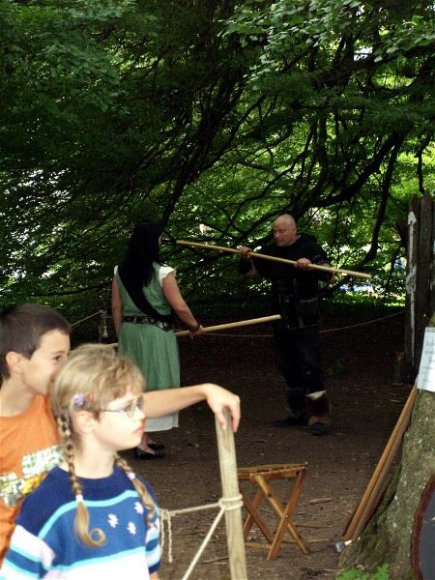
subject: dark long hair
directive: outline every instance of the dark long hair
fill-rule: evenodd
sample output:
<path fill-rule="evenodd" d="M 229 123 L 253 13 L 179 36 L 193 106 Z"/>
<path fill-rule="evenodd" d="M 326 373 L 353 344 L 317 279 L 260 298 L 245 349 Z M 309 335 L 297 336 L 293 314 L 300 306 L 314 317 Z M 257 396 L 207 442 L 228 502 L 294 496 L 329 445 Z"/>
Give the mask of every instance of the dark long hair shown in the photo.
<path fill-rule="evenodd" d="M 160 314 L 149 304 L 144 295 L 143 291 L 143 287 L 149 285 L 154 274 L 153 263 L 160 264 L 159 249 L 160 251 L 159 238 L 162 234 L 163 228 L 161 224 L 148 221 L 144 221 L 136 225 L 130 239 L 126 256 L 120 265 L 118 270 L 123 284 L 132 299 L 138 308 L 147 314 L 159 320 L 170 320 L 170 316 Z"/>
<path fill-rule="evenodd" d="M 140 289 L 150 283 L 153 275 L 153 262 L 160 263 L 159 252 L 159 237 L 161 236 L 163 229 L 161 225 L 149 221 L 145 221 L 136 225 L 129 241 L 127 253 L 123 261 L 120 266 L 120 270 L 124 277 L 134 282 Z"/>

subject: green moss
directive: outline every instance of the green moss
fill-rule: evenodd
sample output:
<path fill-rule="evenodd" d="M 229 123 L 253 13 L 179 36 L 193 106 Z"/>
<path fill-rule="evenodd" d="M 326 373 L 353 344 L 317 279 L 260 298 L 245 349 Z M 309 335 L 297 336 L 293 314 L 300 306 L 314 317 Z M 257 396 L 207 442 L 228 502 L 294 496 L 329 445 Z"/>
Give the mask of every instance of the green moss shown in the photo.
<path fill-rule="evenodd" d="M 384 564 L 376 569 L 373 575 L 366 574 L 361 568 L 353 568 L 346 571 L 340 574 L 337 578 L 337 580 L 389 580 L 388 564 Z"/>

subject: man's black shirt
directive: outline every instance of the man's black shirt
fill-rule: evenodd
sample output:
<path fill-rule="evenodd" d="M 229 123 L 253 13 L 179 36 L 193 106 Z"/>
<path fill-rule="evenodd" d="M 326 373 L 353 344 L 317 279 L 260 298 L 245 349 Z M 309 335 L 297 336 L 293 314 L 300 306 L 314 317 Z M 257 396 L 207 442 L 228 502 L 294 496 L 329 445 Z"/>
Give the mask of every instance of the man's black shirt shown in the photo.
<path fill-rule="evenodd" d="M 253 263 L 257 272 L 261 275 L 271 280 L 274 305 L 291 326 L 298 326 L 301 318 L 308 324 L 313 323 L 318 319 L 318 308 L 317 301 L 319 280 L 327 281 L 331 278 L 331 273 L 318 270 L 302 270 L 287 264 L 253 257 Z M 314 264 L 321 264 L 328 263 L 328 258 L 325 252 L 317 243 L 315 237 L 302 233 L 291 246 L 278 246 L 274 243 L 261 249 L 259 253 L 275 257 L 296 261 L 301 258 L 307 258 Z"/>

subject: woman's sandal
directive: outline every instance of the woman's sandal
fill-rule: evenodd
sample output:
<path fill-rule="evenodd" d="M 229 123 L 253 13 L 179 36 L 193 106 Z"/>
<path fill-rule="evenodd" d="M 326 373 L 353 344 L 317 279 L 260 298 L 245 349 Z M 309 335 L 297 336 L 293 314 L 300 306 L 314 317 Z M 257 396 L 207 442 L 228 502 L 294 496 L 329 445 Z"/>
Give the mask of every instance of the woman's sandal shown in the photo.
<path fill-rule="evenodd" d="M 161 443 L 153 442 L 154 443 L 149 443 L 148 446 L 149 447 L 154 451 L 160 451 L 164 449 L 165 447 L 165 445 Z"/>
<path fill-rule="evenodd" d="M 135 459 L 144 460 L 151 460 L 163 458 L 165 457 L 165 453 L 164 453 L 160 451 L 156 451 L 155 453 L 151 453 L 144 450 L 138 447 L 134 448 L 134 455 Z"/>

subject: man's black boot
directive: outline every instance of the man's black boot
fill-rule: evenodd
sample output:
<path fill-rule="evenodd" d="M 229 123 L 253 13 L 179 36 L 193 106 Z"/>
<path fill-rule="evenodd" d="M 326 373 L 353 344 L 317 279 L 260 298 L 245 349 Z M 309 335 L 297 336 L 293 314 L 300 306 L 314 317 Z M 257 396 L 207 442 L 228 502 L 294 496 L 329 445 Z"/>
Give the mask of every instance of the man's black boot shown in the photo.
<path fill-rule="evenodd" d="M 284 419 L 280 420 L 273 421 L 273 426 L 278 427 L 308 427 L 308 420 L 307 416 L 303 413 L 296 414 L 291 412 L 288 417 Z"/>

